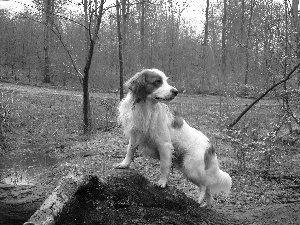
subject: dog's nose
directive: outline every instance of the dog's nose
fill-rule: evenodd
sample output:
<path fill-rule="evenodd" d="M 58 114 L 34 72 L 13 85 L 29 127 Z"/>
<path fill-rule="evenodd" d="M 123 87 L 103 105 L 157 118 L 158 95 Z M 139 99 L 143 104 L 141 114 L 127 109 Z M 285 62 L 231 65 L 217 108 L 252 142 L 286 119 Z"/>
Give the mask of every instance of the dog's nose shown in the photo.
<path fill-rule="evenodd" d="M 171 90 L 172 94 L 175 96 L 177 96 L 178 92 L 178 90 L 174 88 L 174 89 Z"/>

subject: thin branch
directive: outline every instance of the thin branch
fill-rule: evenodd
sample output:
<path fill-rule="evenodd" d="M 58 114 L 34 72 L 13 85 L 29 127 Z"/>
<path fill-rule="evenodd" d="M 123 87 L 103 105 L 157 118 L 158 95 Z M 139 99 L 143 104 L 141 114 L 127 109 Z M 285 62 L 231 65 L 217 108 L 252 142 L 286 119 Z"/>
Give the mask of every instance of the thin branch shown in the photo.
<path fill-rule="evenodd" d="M 290 72 L 285 78 L 279 81 L 273 85 L 262 94 L 251 104 L 243 111 L 242 112 L 228 127 L 231 128 L 236 124 L 237 124 L 242 117 L 259 101 L 263 98 L 272 90 L 281 84 L 285 82 L 291 78 L 293 74 L 297 69 L 299 66 L 300 68 L 300 61 Z"/>
<path fill-rule="evenodd" d="M 80 83 L 82 83 L 82 78 L 84 77 L 83 75 L 78 69 L 72 56 L 70 51 L 65 44 L 65 43 L 62 38 L 62 36 L 57 26 L 55 25 L 57 24 L 54 24 L 56 28 L 56 33 L 51 27 L 51 29 L 53 32 L 58 38 L 68 55 L 74 69 L 77 73 L 80 79 Z"/>
<path fill-rule="evenodd" d="M 64 48 L 68 55 L 71 61 L 72 65 L 74 69 L 77 73 L 77 74 L 80 79 L 80 83 L 82 82 L 83 74 L 79 71 L 73 58 L 69 50 L 62 39 L 62 36 L 57 27 L 55 23 L 54 24 L 56 28 L 56 30 L 52 30 L 54 29 L 51 27 L 50 28 L 52 32 L 56 35 Z M 32 18 L 23 16 L 22 18 L 25 18 L 33 20 L 35 22 L 42 24 L 46 26 L 46 24 L 44 22 L 36 20 Z"/>

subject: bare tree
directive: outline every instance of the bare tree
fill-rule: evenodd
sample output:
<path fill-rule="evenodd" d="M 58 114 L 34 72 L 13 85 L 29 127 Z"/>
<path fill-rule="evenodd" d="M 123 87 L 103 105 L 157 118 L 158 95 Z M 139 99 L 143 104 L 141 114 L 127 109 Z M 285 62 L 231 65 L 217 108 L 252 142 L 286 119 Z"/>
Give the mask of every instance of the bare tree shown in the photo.
<path fill-rule="evenodd" d="M 93 57 L 96 44 L 98 43 L 99 35 L 98 35 L 102 19 L 105 0 L 100 0 L 100 2 L 97 0 L 92 1 L 84 0 L 85 23 L 86 25 L 86 38 L 85 42 L 86 42 L 87 53 L 85 65 L 83 70 L 84 74 L 82 85 L 83 87 L 83 113 L 84 129 L 84 133 L 87 134 L 90 132 L 91 126 L 90 103 L 89 94 L 89 74 Z"/>
<path fill-rule="evenodd" d="M 208 32 L 209 16 L 209 0 L 206 0 L 206 12 L 205 16 L 206 20 L 205 24 L 204 37 L 203 45 L 207 45 L 208 43 Z"/>

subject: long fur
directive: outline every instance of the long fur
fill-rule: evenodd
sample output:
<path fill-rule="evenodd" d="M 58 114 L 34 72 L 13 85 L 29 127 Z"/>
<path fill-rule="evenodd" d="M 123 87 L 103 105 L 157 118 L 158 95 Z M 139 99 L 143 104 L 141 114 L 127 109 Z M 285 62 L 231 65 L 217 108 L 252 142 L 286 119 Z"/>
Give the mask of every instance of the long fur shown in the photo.
<path fill-rule="evenodd" d="M 163 72 L 156 69 L 148 69 L 138 73 L 125 84 L 129 90 L 128 94 L 121 102 L 119 106 L 119 120 L 122 124 L 125 135 L 129 140 L 126 157 L 121 163 L 116 166 L 119 168 L 128 168 L 134 156 L 134 151 L 138 148 L 143 154 L 160 160 L 161 169 L 161 173 L 158 185 L 162 187 L 166 187 L 167 182 L 173 157 L 177 159 L 172 162 L 177 162 L 178 166 L 189 180 L 198 186 L 200 190 L 199 199 L 201 205 L 206 197 L 207 206 L 211 206 L 213 201 L 212 195 L 222 192 L 229 195 L 232 183 L 231 177 L 225 172 L 220 170 L 215 150 L 206 136 L 201 132 L 191 127 L 177 114 L 170 111 L 167 105 L 161 102 L 163 100 L 172 100 L 178 93 L 176 89 L 167 83 L 167 79 Z"/>

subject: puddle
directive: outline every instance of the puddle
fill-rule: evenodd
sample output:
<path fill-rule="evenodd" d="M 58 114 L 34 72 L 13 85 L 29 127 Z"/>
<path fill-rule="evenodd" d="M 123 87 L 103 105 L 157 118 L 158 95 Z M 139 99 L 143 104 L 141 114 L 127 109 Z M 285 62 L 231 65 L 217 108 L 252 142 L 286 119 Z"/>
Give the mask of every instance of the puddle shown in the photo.
<path fill-rule="evenodd" d="M 58 162 L 58 159 L 51 157 L 47 154 L 43 153 L 35 153 L 25 152 L 27 153 L 22 153 L 12 156 L 4 156 L 0 157 L 0 182 L 3 183 L 15 185 L 32 185 L 38 182 L 39 175 L 45 170 L 51 166 Z"/>

